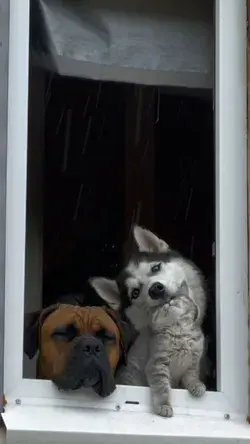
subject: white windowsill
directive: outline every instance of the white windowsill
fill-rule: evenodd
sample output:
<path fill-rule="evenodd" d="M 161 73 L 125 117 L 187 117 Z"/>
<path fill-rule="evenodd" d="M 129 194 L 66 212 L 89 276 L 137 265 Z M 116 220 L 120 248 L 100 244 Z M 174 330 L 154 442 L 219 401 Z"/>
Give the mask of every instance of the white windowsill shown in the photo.
<path fill-rule="evenodd" d="M 222 444 L 228 440 L 232 443 L 238 444 L 246 440 L 250 441 L 250 425 L 243 421 L 229 419 L 182 415 L 176 413 L 172 419 L 165 419 L 149 413 L 123 411 L 121 416 L 119 411 L 107 411 L 96 409 L 90 409 L 67 407 L 55 407 L 27 405 L 13 405 L 8 407 L 3 417 L 7 430 L 7 437 L 11 443 L 25 443 L 39 444 L 43 443 L 92 444 L 124 444 L 128 443 L 135 444 L 149 444 L 175 443 L 192 444 L 196 443 L 207 444 L 212 442 Z"/>

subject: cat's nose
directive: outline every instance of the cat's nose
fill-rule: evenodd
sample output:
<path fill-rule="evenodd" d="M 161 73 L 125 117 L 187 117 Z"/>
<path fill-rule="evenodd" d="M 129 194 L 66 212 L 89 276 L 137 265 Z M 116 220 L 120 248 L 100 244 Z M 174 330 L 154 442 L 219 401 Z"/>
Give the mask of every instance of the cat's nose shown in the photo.
<path fill-rule="evenodd" d="M 149 289 L 149 296 L 153 299 L 160 299 L 164 297 L 165 292 L 165 288 L 163 284 L 159 282 L 154 282 Z"/>

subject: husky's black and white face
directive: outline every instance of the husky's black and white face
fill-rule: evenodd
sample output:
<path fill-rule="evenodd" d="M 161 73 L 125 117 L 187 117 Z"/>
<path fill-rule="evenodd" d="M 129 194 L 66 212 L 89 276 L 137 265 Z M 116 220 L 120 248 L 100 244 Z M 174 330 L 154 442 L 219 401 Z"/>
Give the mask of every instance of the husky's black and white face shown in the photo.
<path fill-rule="evenodd" d="M 151 253 L 146 254 L 142 252 L 132 257 L 127 266 L 118 278 L 117 283 L 124 301 L 124 298 L 128 305 L 133 305 L 139 308 L 152 307 L 168 303 L 173 296 L 177 293 L 185 278 L 183 271 L 176 260 L 179 256 L 176 253 L 170 252 L 157 254 Z"/>
<path fill-rule="evenodd" d="M 138 252 L 131 257 L 127 265 L 122 271 L 115 281 L 103 278 L 93 278 L 89 281 L 93 287 L 102 298 L 111 306 L 115 309 L 124 310 L 130 319 L 138 329 L 147 324 L 147 319 L 144 318 L 148 310 L 163 304 L 169 303 L 171 299 L 177 295 L 185 280 L 185 268 L 182 263 L 182 256 L 170 248 L 167 243 L 148 230 L 135 226 L 133 232 L 134 238 L 138 248 Z"/>

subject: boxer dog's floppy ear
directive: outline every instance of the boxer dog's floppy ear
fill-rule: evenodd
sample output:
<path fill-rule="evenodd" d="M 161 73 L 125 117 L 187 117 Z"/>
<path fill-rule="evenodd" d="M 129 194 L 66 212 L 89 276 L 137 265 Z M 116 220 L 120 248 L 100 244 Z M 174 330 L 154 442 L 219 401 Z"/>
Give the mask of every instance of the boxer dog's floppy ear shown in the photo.
<path fill-rule="evenodd" d="M 31 359 L 34 357 L 39 347 L 39 337 L 40 329 L 46 318 L 54 311 L 58 308 L 59 304 L 55 304 L 48 307 L 42 310 L 31 313 L 25 314 L 24 325 L 24 353 Z"/>
<path fill-rule="evenodd" d="M 119 329 L 120 333 L 120 345 L 123 355 L 124 364 L 128 363 L 127 362 L 127 353 L 129 349 L 134 342 L 138 334 L 128 319 L 128 321 L 123 320 L 118 312 L 108 307 L 104 307 L 106 311 L 116 324 Z"/>

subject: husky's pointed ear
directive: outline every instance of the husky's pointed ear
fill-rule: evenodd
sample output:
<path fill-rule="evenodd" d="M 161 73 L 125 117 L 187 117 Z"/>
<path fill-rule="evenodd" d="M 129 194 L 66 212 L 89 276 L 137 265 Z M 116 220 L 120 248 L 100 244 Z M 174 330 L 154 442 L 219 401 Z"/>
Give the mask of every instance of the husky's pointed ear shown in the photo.
<path fill-rule="evenodd" d="M 120 294 L 116 281 L 102 277 L 91 277 L 88 282 L 101 298 L 108 303 L 109 306 L 115 310 L 119 310 L 120 308 Z"/>
<path fill-rule="evenodd" d="M 153 233 L 152 232 L 137 225 L 134 225 L 133 230 L 133 236 L 139 250 L 139 251 L 144 252 L 155 252 L 153 253 L 165 252 L 169 249 L 169 245 L 163 240 L 159 238 Z"/>

